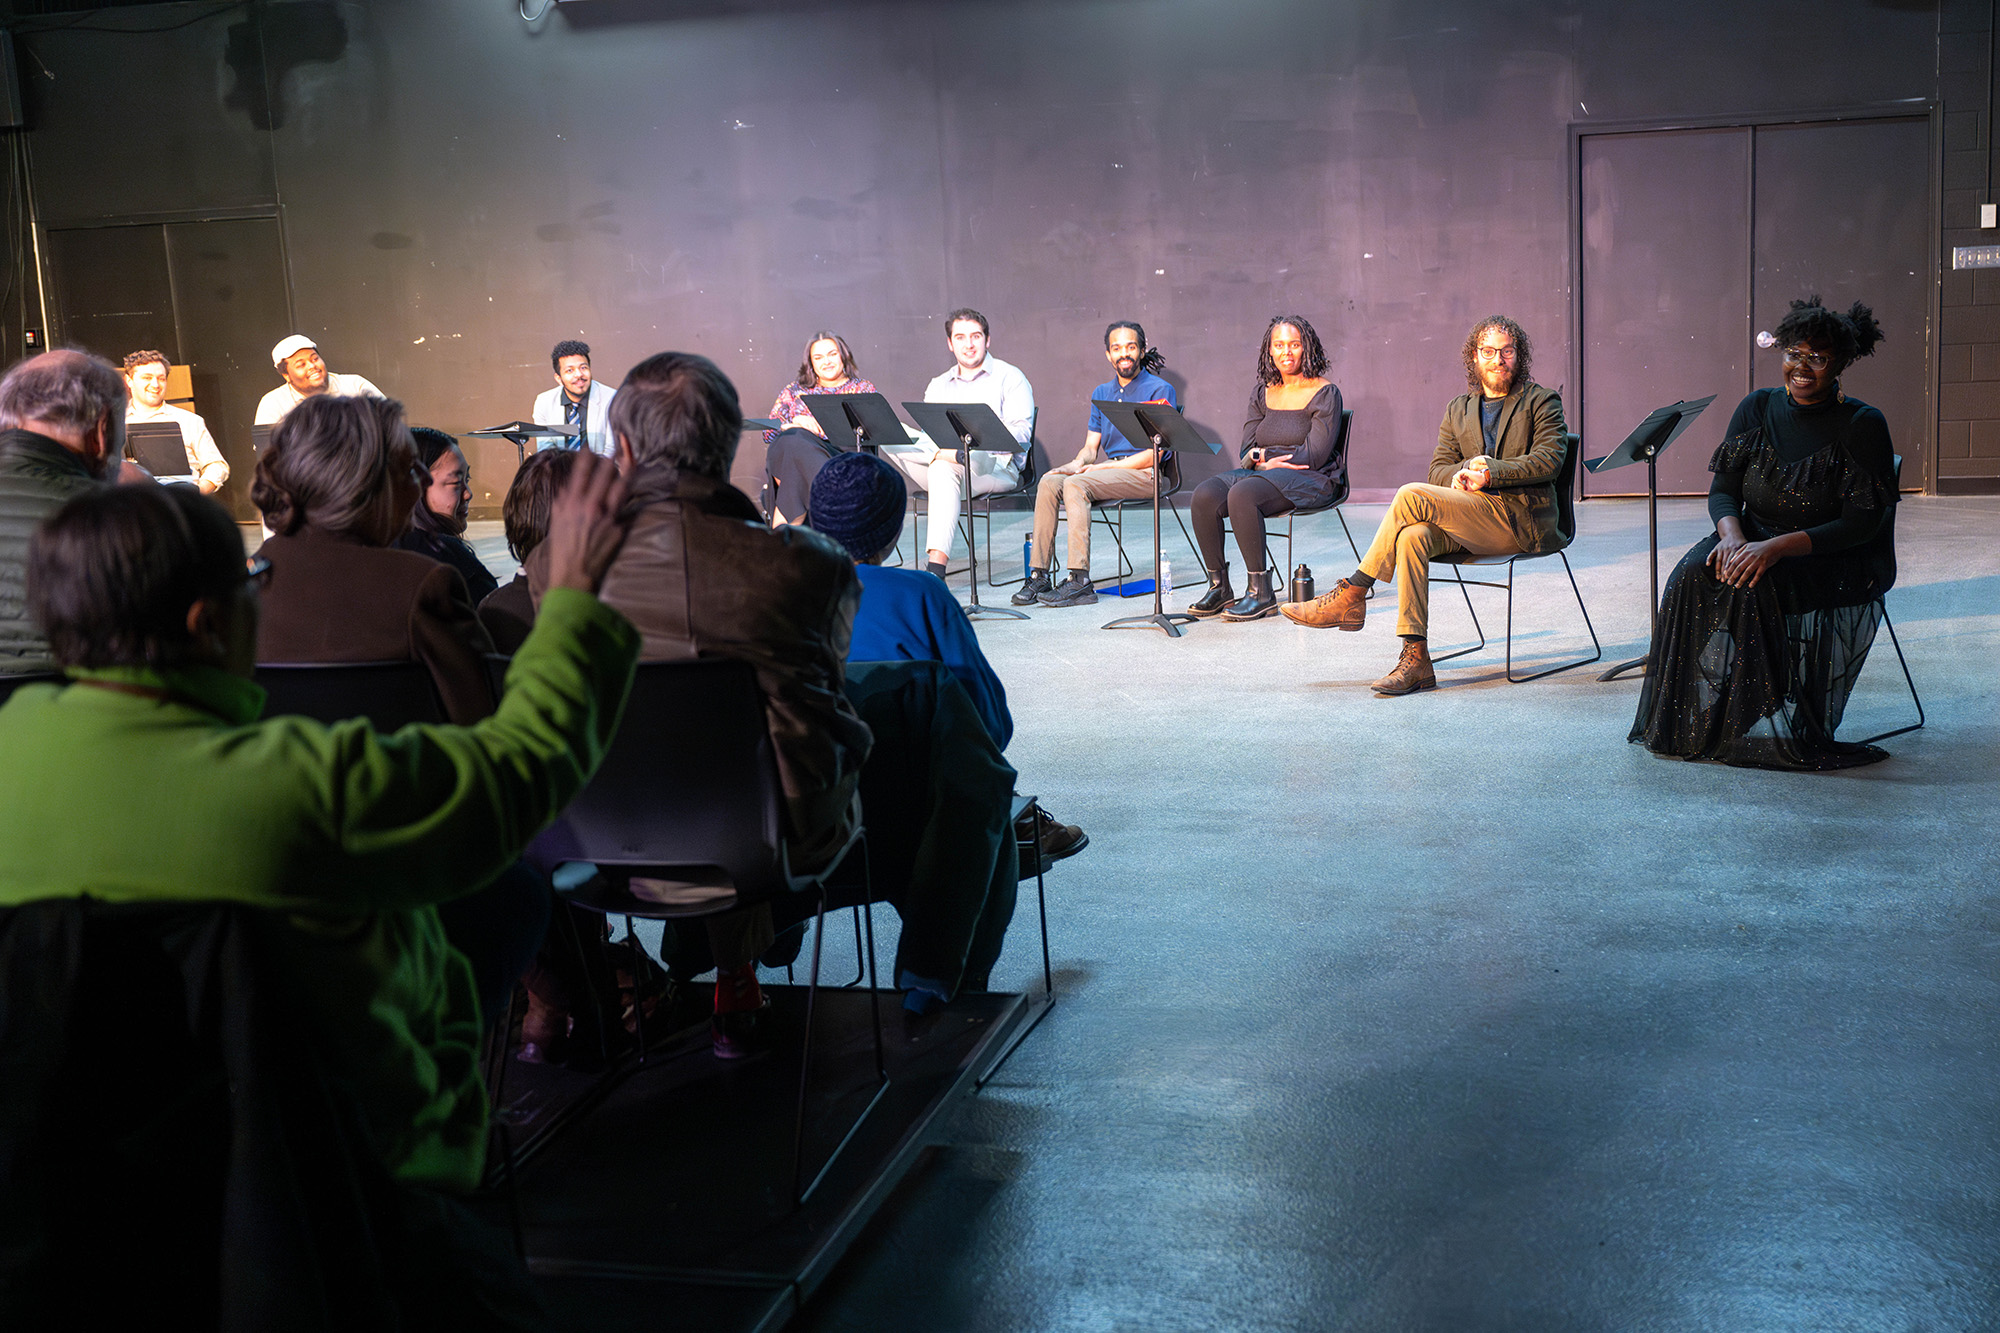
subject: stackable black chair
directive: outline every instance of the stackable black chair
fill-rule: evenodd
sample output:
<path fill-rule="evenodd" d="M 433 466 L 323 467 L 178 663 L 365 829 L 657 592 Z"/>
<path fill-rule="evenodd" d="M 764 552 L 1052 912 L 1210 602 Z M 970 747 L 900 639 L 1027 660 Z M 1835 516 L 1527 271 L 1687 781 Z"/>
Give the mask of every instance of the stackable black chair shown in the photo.
<path fill-rule="evenodd" d="M 849 856 L 861 857 L 860 907 L 867 923 L 877 1082 L 875 1097 L 854 1121 L 857 1127 L 879 1103 L 888 1085 L 873 970 L 873 941 L 865 853 L 859 828 L 825 871 L 804 874 L 792 868 L 783 836 L 783 799 L 762 696 L 753 669 L 745 663 L 720 659 L 640 664 L 617 736 L 593 780 L 531 848 L 528 858 L 550 871 L 561 893 L 583 908 L 631 919 L 690 921 L 806 893 L 816 900 L 813 955 L 809 978 L 793 1151 L 794 1202 L 801 1203 L 813 1193 L 854 1133 L 853 1127 L 808 1186 L 803 1181 L 804 1132 L 829 875 Z"/>
<path fill-rule="evenodd" d="M 1926 715 L 1886 606 L 1886 599 L 1878 596 L 1876 603 L 1880 610 L 1883 626 L 1887 629 L 1903 675 L 1917 711 L 1917 722 L 1867 737 L 1860 743 L 1867 744 L 1907 733 L 1921 728 L 1925 725 Z M 1875 539 L 1887 543 L 1893 550 L 1896 505 L 1891 505 L 1883 517 L 1881 530 Z M 1903 460 L 1901 455 L 1892 455 L 1895 474 L 1899 477 Z"/>
<path fill-rule="evenodd" d="M 1091 506 L 1090 521 L 1104 527 L 1113 540 L 1117 553 L 1116 575 L 1093 579 L 1094 583 L 1101 585 L 1107 582 L 1122 584 L 1137 572 L 1123 545 L 1123 516 L 1128 509 L 1136 508 L 1142 511 L 1150 511 L 1153 501 L 1150 493 L 1144 496 L 1121 499 L 1108 499 L 1096 502 Z M 1169 502 L 1182 486 L 1182 474 L 1177 453 L 1168 450 L 1161 479 L 1160 498 L 1164 512 L 1173 508 Z"/>
<path fill-rule="evenodd" d="M 1351 488 L 1345 474 L 1335 495 L 1324 504 L 1294 509 L 1281 516 L 1284 520 L 1283 533 L 1267 528 L 1267 560 L 1270 544 L 1282 539 L 1287 553 L 1284 561 L 1272 566 L 1274 592 L 1282 589 L 1294 565 L 1294 534 L 1297 520 L 1332 511 L 1336 513 L 1357 565 L 1361 562 L 1358 547 L 1341 509 L 1348 498 Z M 1343 409 L 1334 446 L 1334 456 L 1346 458 L 1353 414 L 1352 409 Z M 1177 509 L 1175 514 L 1190 548 L 1197 551 L 1197 562 L 1199 566 L 1198 548 Z M 1225 543 L 1232 535 L 1225 517 Z"/>
<path fill-rule="evenodd" d="M 1566 548 L 1575 537 L 1574 483 L 1581 442 L 1576 434 L 1566 434 L 1563 462 L 1557 480 L 1558 528 L 1563 544 L 1551 552 L 1481 555 L 1465 552 L 1434 556 L 1431 563 L 1451 566 L 1454 579 L 1460 588 L 1480 641 L 1475 645 L 1432 657 L 1433 664 L 1469 654 L 1483 648 L 1487 642 L 1469 595 L 1469 586 L 1504 588 L 1508 594 L 1506 632 L 1506 679 L 1512 683 L 1523 683 L 1597 661 L 1603 653 L 1566 556 Z M 1514 573 L 1517 563 L 1553 556 L 1561 559 L 1593 644 L 1594 654 L 1523 676 L 1515 676 L 1511 661 Z M 1458 571 L 1463 566 L 1506 566 L 1507 582 L 1465 579 Z"/>
<path fill-rule="evenodd" d="M 1031 434 L 1022 461 L 1019 482 L 1007 490 L 973 495 L 971 502 L 971 526 L 976 527 L 984 520 L 984 562 L 987 570 L 986 583 L 989 587 L 1003 587 L 1024 582 L 1026 577 L 995 580 L 996 566 L 993 559 L 991 542 L 993 506 L 995 501 L 1006 500 L 1024 495 L 1033 500 L 1040 474 L 1036 462 L 1036 428 L 1040 411 L 1036 408 L 1031 419 Z M 911 489 L 911 523 L 928 515 L 929 494 Z M 961 535 L 970 549 L 976 534 L 968 529 L 966 516 L 959 514 L 958 521 Z M 915 556 L 921 556 L 924 550 L 920 529 L 913 539 Z M 913 555 L 912 564 L 920 563 Z M 900 532 L 898 548 L 900 554 Z"/>
<path fill-rule="evenodd" d="M 256 681 L 267 693 L 265 716 L 300 715 L 329 724 L 356 717 L 366 717 L 378 732 L 392 732 L 412 723 L 444 723 L 447 719 L 429 670 L 422 662 L 403 660 L 350 663 L 260 663 L 256 668 Z"/>

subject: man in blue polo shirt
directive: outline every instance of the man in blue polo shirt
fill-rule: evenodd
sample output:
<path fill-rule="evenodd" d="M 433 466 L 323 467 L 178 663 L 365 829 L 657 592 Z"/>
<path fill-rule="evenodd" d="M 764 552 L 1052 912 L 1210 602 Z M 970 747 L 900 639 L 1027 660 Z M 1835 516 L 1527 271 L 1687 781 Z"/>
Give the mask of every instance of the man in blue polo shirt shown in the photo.
<path fill-rule="evenodd" d="M 1075 606 L 1093 603 L 1098 599 L 1089 575 L 1090 512 L 1093 502 L 1151 497 L 1154 484 L 1155 450 L 1137 448 L 1093 405 L 1083 449 L 1074 459 L 1044 475 L 1039 481 L 1030 557 L 1031 575 L 1011 599 L 1015 605 Z M 1174 387 L 1155 373 L 1166 365 L 1161 352 L 1148 346 L 1143 328 L 1133 320 L 1119 320 L 1106 327 L 1106 356 L 1116 372 L 1116 379 L 1096 387 L 1091 398 L 1132 403 L 1151 402 L 1178 405 Z M 1069 521 L 1067 578 L 1058 586 L 1050 579 L 1055 530 L 1060 511 L 1066 513 Z"/>

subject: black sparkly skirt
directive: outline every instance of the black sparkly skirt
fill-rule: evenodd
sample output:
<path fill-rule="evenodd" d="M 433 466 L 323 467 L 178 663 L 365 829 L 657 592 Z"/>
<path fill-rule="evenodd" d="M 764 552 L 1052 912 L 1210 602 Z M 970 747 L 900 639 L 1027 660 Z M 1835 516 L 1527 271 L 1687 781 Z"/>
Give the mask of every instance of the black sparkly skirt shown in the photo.
<path fill-rule="evenodd" d="M 1752 589 L 1735 589 L 1719 581 L 1706 561 L 1718 540 L 1713 534 L 1690 550 L 1671 574 L 1663 597 L 1658 633 L 1629 740 L 1660 754 L 1752 767 L 1815 771 L 1855 767 L 1888 757 L 1880 747 L 1836 741 L 1833 737 L 1880 624 L 1880 603 L 1801 609 L 1819 598 L 1787 596 L 1791 582 L 1814 582 L 1811 556 L 1794 557 L 1774 565 Z"/>

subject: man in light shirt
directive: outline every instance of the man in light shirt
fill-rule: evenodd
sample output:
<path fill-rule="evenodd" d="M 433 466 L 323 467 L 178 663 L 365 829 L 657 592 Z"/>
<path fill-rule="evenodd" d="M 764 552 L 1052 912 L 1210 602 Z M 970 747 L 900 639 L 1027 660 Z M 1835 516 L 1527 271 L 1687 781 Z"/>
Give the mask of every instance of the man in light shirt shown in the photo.
<path fill-rule="evenodd" d="M 616 391 L 594 382 L 589 345 L 577 340 L 564 340 L 555 345 L 550 356 L 556 385 L 536 397 L 531 418 L 537 425 L 569 425 L 581 427 L 585 433 L 564 446 L 556 437 L 543 437 L 539 447 L 587 447 L 593 452 L 610 458 L 616 450 L 607 425 L 610 407 Z"/>
<path fill-rule="evenodd" d="M 387 397 L 363 376 L 329 372 L 314 342 L 303 335 L 294 334 L 279 342 L 272 351 L 273 365 L 286 381 L 265 395 L 259 402 L 254 419 L 256 425 L 274 425 L 306 398 L 317 395 Z"/>
<path fill-rule="evenodd" d="M 180 430 L 190 476 L 161 476 L 162 481 L 197 485 L 202 494 L 214 494 L 227 480 L 231 472 L 200 415 L 165 402 L 169 367 L 167 356 L 156 350 L 141 350 L 125 356 L 123 366 L 129 394 L 125 420 L 128 425 L 144 423 L 173 424 Z"/>
<path fill-rule="evenodd" d="M 1035 411 L 1031 383 L 1021 370 L 989 354 L 990 330 L 986 317 L 976 310 L 961 307 L 948 315 L 948 339 L 955 365 L 929 382 L 923 395 L 926 402 L 987 403 L 1017 440 L 1026 445 L 1032 438 Z M 955 537 L 960 512 L 963 469 L 955 460 L 955 450 L 928 443 L 882 447 L 880 455 L 903 472 L 917 489 L 929 492 L 926 560 L 929 571 L 942 577 Z M 973 495 L 1010 490 L 1019 484 L 1019 456 L 974 450 L 971 461 Z"/>

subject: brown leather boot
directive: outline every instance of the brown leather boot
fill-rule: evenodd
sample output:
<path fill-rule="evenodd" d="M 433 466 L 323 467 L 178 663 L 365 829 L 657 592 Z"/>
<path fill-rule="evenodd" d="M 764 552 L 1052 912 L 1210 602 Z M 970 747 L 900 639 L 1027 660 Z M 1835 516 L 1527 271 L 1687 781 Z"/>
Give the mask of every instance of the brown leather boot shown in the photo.
<path fill-rule="evenodd" d="M 1359 631 L 1365 623 L 1367 591 L 1342 578 L 1334 589 L 1307 602 L 1281 604 L 1279 608 L 1283 615 L 1295 623 L 1315 628 L 1335 628 L 1351 631 Z"/>
<path fill-rule="evenodd" d="M 1381 695 L 1397 696 L 1428 689 L 1435 689 L 1437 684 L 1426 641 L 1405 639 L 1397 666 L 1388 675 L 1374 682 L 1371 688 Z"/>

